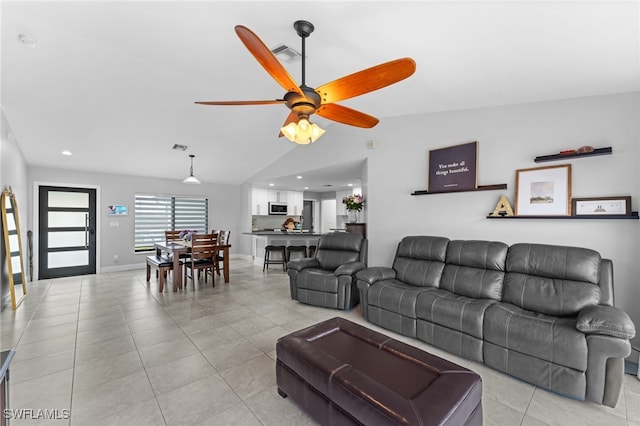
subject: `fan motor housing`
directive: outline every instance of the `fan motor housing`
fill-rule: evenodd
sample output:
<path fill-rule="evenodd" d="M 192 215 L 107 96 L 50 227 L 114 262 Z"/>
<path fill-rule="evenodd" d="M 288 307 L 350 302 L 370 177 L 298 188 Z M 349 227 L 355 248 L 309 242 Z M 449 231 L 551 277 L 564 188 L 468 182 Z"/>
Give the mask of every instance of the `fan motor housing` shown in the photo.
<path fill-rule="evenodd" d="M 292 111 L 298 114 L 302 114 L 311 115 L 320 107 L 321 103 L 320 95 L 318 94 L 312 89 L 308 87 L 300 87 L 304 95 L 294 92 L 287 92 L 284 97 L 287 105 Z"/>

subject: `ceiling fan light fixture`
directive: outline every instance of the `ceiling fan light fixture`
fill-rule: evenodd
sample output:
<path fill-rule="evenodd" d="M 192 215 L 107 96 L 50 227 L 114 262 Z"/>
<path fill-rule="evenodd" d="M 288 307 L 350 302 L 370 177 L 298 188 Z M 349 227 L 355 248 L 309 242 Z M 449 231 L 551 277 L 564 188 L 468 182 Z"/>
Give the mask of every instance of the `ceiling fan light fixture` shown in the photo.
<path fill-rule="evenodd" d="M 183 181 L 184 184 L 201 184 L 201 182 L 198 178 L 194 176 L 193 171 L 193 158 L 196 156 L 192 154 L 189 155 L 191 162 L 190 171 L 190 175 L 186 178 Z"/>
<path fill-rule="evenodd" d="M 281 132 L 286 138 L 292 142 L 303 145 L 309 144 L 314 142 L 322 136 L 326 131 L 313 123 L 309 122 L 307 118 L 303 117 L 298 120 L 298 123 L 292 122 L 281 128 Z"/>

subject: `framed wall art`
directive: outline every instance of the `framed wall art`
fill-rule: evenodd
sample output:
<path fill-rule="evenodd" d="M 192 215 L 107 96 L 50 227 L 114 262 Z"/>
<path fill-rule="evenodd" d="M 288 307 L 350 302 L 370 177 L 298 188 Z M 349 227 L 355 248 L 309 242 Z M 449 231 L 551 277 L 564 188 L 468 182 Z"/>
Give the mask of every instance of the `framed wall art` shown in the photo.
<path fill-rule="evenodd" d="M 428 192 L 447 192 L 468 190 L 477 188 L 477 163 L 478 141 L 434 150 L 429 151 L 429 167 Z"/>
<path fill-rule="evenodd" d="M 128 214 L 128 210 L 127 206 L 123 205 L 110 205 L 108 206 L 107 207 L 107 215 L 110 216 L 124 216 Z"/>
<path fill-rule="evenodd" d="M 571 164 L 516 170 L 516 201 L 515 212 L 516 216 L 546 216 L 571 215 Z"/>
<path fill-rule="evenodd" d="M 631 215 L 631 196 L 613 196 L 609 197 L 575 198 L 572 201 L 572 212 L 574 216 L 587 215 Z"/>

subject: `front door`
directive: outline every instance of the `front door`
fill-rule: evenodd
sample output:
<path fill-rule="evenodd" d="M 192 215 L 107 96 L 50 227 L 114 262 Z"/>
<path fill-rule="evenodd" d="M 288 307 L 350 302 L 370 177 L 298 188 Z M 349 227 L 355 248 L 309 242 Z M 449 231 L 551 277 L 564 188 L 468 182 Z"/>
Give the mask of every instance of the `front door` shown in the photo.
<path fill-rule="evenodd" d="M 39 186 L 39 279 L 55 278 L 96 273 L 96 189 L 43 186 Z"/>

